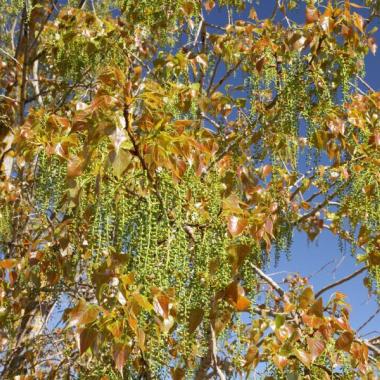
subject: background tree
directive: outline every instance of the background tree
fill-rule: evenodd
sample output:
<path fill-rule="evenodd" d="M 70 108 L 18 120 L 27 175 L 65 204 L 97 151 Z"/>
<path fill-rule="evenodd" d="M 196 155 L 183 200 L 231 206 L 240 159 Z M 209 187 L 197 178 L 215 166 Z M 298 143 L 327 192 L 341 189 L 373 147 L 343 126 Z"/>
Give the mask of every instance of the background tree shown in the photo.
<path fill-rule="evenodd" d="M 159 379 L 256 377 L 256 373 L 275 379 L 374 379 L 378 377 L 380 349 L 376 339 L 364 340 L 349 325 L 349 306 L 339 291 L 323 303 L 322 294 L 366 271 L 365 285 L 374 297 L 379 297 L 380 266 L 380 128 L 378 118 L 380 95 L 364 81 L 364 57 L 377 50 L 373 26 L 380 10 L 379 1 L 275 1 L 271 15 L 263 20 L 260 8 L 242 0 L 174 1 L 87 0 L 63 2 L 55 0 L 1 1 L 0 19 L 1 93 L 0 272 L 1 378 Z M 360 266 L 353 274 L 317 291 L 301 276 L 290 276 L 282 286 L 263 272 L 272 251 L 279 255 L 288 251 L 295 231 L 302 231 L 313 241 L 323 230 L 350 244 Z M 212 12 L 219 12 L 220 23 L 213 23 Z M 305 14 L 301 23 L 294 20 L 296 12 Z"/>

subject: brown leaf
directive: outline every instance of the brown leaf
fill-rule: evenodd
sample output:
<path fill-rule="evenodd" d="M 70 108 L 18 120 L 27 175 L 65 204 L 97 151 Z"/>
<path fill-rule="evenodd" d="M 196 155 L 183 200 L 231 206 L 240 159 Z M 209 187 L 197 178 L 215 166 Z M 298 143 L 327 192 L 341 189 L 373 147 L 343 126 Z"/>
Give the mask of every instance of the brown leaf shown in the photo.
<path fill-rule="evenodd" d="M 247 353 L 245 359 L 245 367 L 250 367 L 258 357 L 258 354 L 259 352 L 257 347 L 253 345 L 250 345 L 247 351 Z"/>
<path fill-rule="evenodd" d="M 68 161 L 67 168 L 67 176 L 70 178 L 77 177 L 81 175 L 82 171 L 82 160 L 77 157 L 73 157 Z"/>
<path fill-rule="evenodd" d="M 85 328 L 79 332 L 79 346 L 80 354 L 83 354 L 89 348 L 93 346 L 97 337 L 97 333 L 94 329 L 90 328 Z"/>
<path fill-rule="evenodd" d="M 350 351 L 351 345 L 353 341 L 354 337 L 353 333 L 350 331 L 346 331 L 341 334 L 341 336 L 336 340 L 335 345 L 335 347 L 338 349 L 348 352 Z"/>
<path fill-rule="evenodd" d="M 123 368 L 127 360 L 130 353 L 130 349 L 127 345 L 119 343 L 116 343 L 113 347 L 113 358 L 117 369 L 122 375 L 123 373 Z"/>
<path fill-rule="evenodd" d="M 176 369 L 171 368 L 170 373 L 171 371 L 172 380 L 183 380 L 185 378 L 185 374 L 186 374 L 184 369 L 179 367 L 174 368 Z"/>
<path fill-rule="evenodd" d="M 193 333 L 202 321 L 203 319 L 204 314 L 204 310 L 200 308 L 197 308 L 190 311 L 189 320 L 189 332 L 192 333 Z"/>

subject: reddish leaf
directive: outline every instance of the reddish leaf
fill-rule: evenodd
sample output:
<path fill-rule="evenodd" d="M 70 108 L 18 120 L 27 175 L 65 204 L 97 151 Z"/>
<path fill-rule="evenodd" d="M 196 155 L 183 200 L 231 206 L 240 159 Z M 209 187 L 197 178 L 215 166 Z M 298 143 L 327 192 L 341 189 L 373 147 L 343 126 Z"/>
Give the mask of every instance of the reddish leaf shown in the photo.
<path fill-rule="evenodd" d="M 313 362 L 321 355 L 325 348 L 325 344 L 321 340 L 316 338 L 312 338 L 308 337 L 307 340 L 308 348 L 310 352 L 312 361 Z"/>
<path fill-rule="evenodd" d="M 160 294 L 154 298 L 153 305 L 155 312 L 163 318 L 165 319 L 168 317 L 169 313 L 169 305 L 170 301 L 168 297 L 164 294 Z"/>
<path fill-rule="evenodd" d="M 130 352 L 130 348 L 126 345 L 124 344 L 116 343 L 113 347 L 113 358 L 117 369 L 122 375 L 123 373 L 123 368 L 128 358 Z"/>

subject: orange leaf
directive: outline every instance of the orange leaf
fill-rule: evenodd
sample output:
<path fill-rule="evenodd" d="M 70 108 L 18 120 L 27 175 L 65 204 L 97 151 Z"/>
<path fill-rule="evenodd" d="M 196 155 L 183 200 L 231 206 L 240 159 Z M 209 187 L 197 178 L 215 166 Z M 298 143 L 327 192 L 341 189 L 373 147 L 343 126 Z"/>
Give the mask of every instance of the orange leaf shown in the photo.
<path fill-rule="evenodd" d="M 282 372 L 284 368 L 285 368 L 288 363 L 288 359 L 284 356 L 280 355 L 275 355 L 273 358 L 273 362 L 280 370 Z"/>
<path fill-rule="evenodd" d="M 295 349 L 293 351 L 295 355 L 305 366 L 309 368 L 312 362 L 310 354 L 303 350 Z"/>
<path fill-rule="evenodd" d="M 10 269 L 16 266 L 18 262 L 18 260 L 14 259 L 5 259 L 0 261 L 0 268 L 5 269 Z"/>
<path fill-rule="evenodd" d="M 248 224 L 248 220 L 235 216 L 230 216 L 228 220 L 228 230 L 233 237 L 235 237 L 241 234 L 244 230 Z"/>
<path fill-rule="evenodd" d="M 353 341 L 354 337 L 353 333 L 349 331 L 344 331 L 346 332 L 342 333 L 340 337 L 336 340 L 335 345 L 336 348 L 344 351 L 349 352 Z"/>
<path fill-rule="evenodd" d="M 248 310 L 250 305 L 250 301 L 247 297 L 243 296 L 239 296 L 237 301 L 236 304 L 236 310 L 239 311 L 246 311 Z"/>
<path fill-rule="evenodd" d="M 209 12 L 210 11 L 215 7 L 215 1 L 213 0 L 207 0 L 204 5 L 206 10 Z"/>
<path fill-rule="evenodd" d="M 319 20 L 319 16 L 318 11 L 316 8 L 307 7 L 306 10 L 306 24 L 309 24 Z"/>

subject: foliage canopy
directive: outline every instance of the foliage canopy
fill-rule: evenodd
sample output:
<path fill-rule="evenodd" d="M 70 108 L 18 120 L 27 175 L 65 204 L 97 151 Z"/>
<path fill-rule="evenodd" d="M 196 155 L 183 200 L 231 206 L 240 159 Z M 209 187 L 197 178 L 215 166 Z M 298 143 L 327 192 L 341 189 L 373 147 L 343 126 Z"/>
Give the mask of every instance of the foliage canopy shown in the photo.
<path fill-rule="evenodd" d="M 253 378 L 257 372 L 267 379 L 374 379 L 378 377 L 380 349 L 375 340 L 364 340 L 349 325 L 349 307 L 339 290 L 326 302 L 305 277 L 289 277 L 281 287 L 263 272 L 272 251 L 276 257 L 289 252 L 295 231 L 305 233 L 312 241 L 323 231 L 350 245 L 359 265 L 355 272 L 330 288 L 366 271 L 365 285 L 373 297 L 379 297 L 380 267 L 380 123 L 379 119 L 380 95 L 364 81 L 366 55 L 377 53 L 373 28 L 380 11 L 380 1 L 276 1 L 269 16 L 262 18 L 262 5 L 240 0 L 142 0 L 62 1 L 52 0 L 0 1 L 0 169 L 0 368 L 3 379 L 118 379 Z"/>

